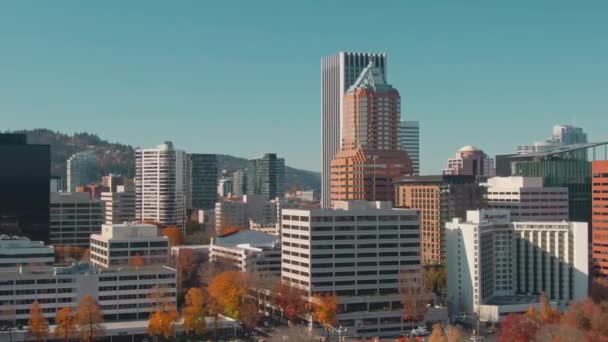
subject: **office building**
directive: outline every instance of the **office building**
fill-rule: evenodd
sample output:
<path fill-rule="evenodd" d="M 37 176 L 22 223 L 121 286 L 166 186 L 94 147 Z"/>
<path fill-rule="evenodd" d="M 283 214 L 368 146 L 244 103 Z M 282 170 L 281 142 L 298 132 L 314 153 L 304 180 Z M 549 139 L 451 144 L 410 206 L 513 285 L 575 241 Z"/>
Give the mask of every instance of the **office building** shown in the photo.
<path fill-rule="evenodd" d="M 186 183 L 186 152 L 174 148 L 170 141 L 151 149 L 136 149 L 136 175 L 135 179 L 136 191 L 136 219 L 142 221 L 147 220 L 157 222 L 163 226 L 175 226 L 183 228 L 185 224 L 186 206 L 186 196 L 188 189 Z"/>
<path fill-rule="evenodd" d="M 132 321 L 138 319 L 147 319 L 157 305 L 160 294 L 167 305 L 176 305 L 176 272 L 173 268 L 157 266 L 133 268 L 126 267 L 98 270 L 93 269 L 87 264 L 77 264 L 67 267 L 18 267 L 0 270 L 0 302 L 15 310 L 15 322 L 20 325 L 26 325 L 29 318 L 30 306 L 35 300 L 41 305 L 43 314 L 52 324 L 59 309 L 66 307 L 76 311 L 80 300 L 87 295 L 92 296 L 100 306 L 105 321 Z"/>
<path fill-rule="evenodd" d="M 66 165 L 67 169 L 67 192 L 75 192 L 77 186 L 85 186 L 89 184 L 97 183 L 99 180 L 99 168 L 97 158 L 94 151 L 84 151 L 73 154 L 68 160 Z"/>
<path fill-rule="evenodd" d="M 102 177 L 101 185 L 109 189 L 108 191 L 111 192 L 116 192 L 117 186 L 121 186 L 126 185 L 125 178 L 125 177 L 119 174 L 110 174 Z"/>
<path fill-rule="evenodd" d="M 555 221 L 568 220 L 569 216 L 568 211 L 568 189 L 564 187 L 544 187 L 543 180 L 541 177 L 494 177 L 488 179 L 487 198 L 487 205 L 488 209 L 502 209 L 509 210 L 512 220 L 516 221 L 520 220 L 531 221 Z"/>
<path fill-rule="evenodd" d="M 52 266 L 54 262 L 54 250 L 52 246 L 48 246 L 40 241 L 32 241 L 24 237 L 0 235 L 0 269 L 14 268 L 18 266 L 24 266 L 28 265 L 35 266 Z"/>
<path fill-rule="evenodd" d="M 50 173 L 50 145 L 42 145 L 28 144 L 25 134 L 7 134 L 1 133 L 0 139 L 0 234 L 21 235 L 36 241 L 48 242 L 50 191 L 49 187 Z"/>
<path fill-rule="evenodd" d="M 233 196 L 237 197 L 241 197 L 247 193 L 247 175 L 246 170 L 238 170 L 232 173 L 232 186 L 231 191 Z"/>
<path fill-rule="evenodd" d="M 233 182 L 232 178 L 228 177 L 224 177 L 219 179 L 218 183 L 217 192 L 219 197 L 221 197 L 225 198 L 233 196 Z"/>
<path fill-rule="evenodd" d="M 418 121 L 401 121 L 399 127 L 399 144 L 401 148 L 406 151 L 411 161 L 412 165 L 412 175 L 419 175 L 420 171 L 420 129 Z"/>
<path fill-rule="evenodd" d="M 378 68 L 386 80 L 387 72 L 387 55 L 376 53 L 340 52 L 321 59 L 321 109 L 322 131 L 322 189 L 321 202 L 323 207 L 329 207 L 331 203 L 330 191 L 331 183 L 331 163 L 337 153 L 341 150 L 343 117 L 343 95 L 355 82 L 363 69 L 369 66 L 370 62 L 374 62 L 374 67 Z"/>
<path fill-rule="evenodd" d="M 240 200 L 234 199 L 226 199 L 216 203 L 215 210 L 215 228 L 217 232 L 221 232 L 224 228 L 248 228 L 249 224 L 249 220 L 247 212 L 247 204 Z"/>
<path fill-rule="evenodd" d="M 134 188 L 133 186 L 117 185 L 112 192 L 103 192 L 101 195 L 101 199 L 104 203 L 105 213 L 104 215 L 105 219 L 105 224 L 114 224 L 135 221 L 136 205 L 136 198 Z"/>
<path fill-rule="evenodd" d="M 422 258 L 423 265 L 440 264 L 445 261 L 444 226 L 446 222 L 456 217 L 465 217 L 467 210 L 485 208 L 485 187 L 481 187 L 476 181 L 476 177 L 472 176 L 417 176 L 405 177 L 396 184 L 396 206 L 420 210 Z"/>
<path fill-rule="evenodd" d="M 250 230 L 245 230 L 217 237 L 211 239 L 210 250 L 210 261 L 250 274 L 254 274 L 263 278 L 279 278 L 281 275 L 281 246 L 280 237 L 266 233 Z"/>
<path fill-rule="evenodd" d="M 90 236 L 91 252 L 91 263 L 96 266 L 102 268 L 116 267 L 121 266 L 128 265 L 130 260 L 137 255 L 144 259 L 145 265 L 164 265 L 168 263 L 169 253 L 169 247 L 168 238 L 159 234 L 157 226 L 149 224 L 127 223 L 121 224 L 104 224 L 101 234 L 94 234 Z"/>
<path fill-rule="evenodd" d="M 562 310 L 571 300 L 582 300 L 588 297 L 588 246 L 587 223 L 561 221 L 557 222 L 542 222 L 530 221 L 512 222 L 507 210 L 476 210 L 467 212 L 466 219 L 457 218 L 446 224 L 448 287 L 448 308 L 451 313 L 479 314 L 482 321 L 499 321 L 504 315 L 514 312 L 525 312 L 531 303 L 537 303 L 542 290 Z"/>
<path fill-rule="evenodd" d="M 331 202 L 345 200 L 394 201 L 394 180 L 411 173 L 411 163 L 405 151 L 400 148 L 398 137 L 398 129 L 400 121 L 400 96 L 398 91 L 387 83 L 380 68 L 375 68 L 372 63 L 361 72 L 359 77 L 344 95 L 342 118 L 342 147 L 332 160 L 331 175 Z"/>
<path fill-rule="evenodd" d="M 523 154 L 539 152 L 547 152 L 565 145 L 580 144 L 588 143 L 586 133 L 584 133 L 582 128 L 569 125 L 557 125 L 553 127 L 553 132 L 551 137 L 543 141 L 534 142 L 532 145 L 527 145 L 517 146 L 517 154 Z"/>
<path fill-rule="evenodd" d="M 447 166 L 443 171 L 443 175 L 465 175 L 487 177 L 491 177 L 495 176 L 495 171 L 494 160 L 477 147 L 471 145 L 467 145 L 458 150 L 454 158 L 448 158 Z"/>
<path fill-rule="evenodd" d="M 548 151 L 506 155 L 500 155 L 496 156 L 497 176 L 543 177 L 544 187 L 568 187 L 569 220 L 579 222 L 592 222 L 592 172 L 591 161 L 608 160 L 608 142 L 599 142 L 568 145 L 564 145 Z"/>
<path fill-rule="evenodd" d="M 50 218 L 50 244 L 57 246 L 75 246 L 88 248 L 91 234 L 99 233 L 104 220 L 104 204 L 101 200 L 91 199 L 88 193 L 77 193 L 51 193 Z"/>
<path fill-rule="evenodd" d="M 420 269 L 420 223 L 418 210 L 393 209 L 390 202 L 347 201 L 334 203 L 334 209 L 284 209 L 282 215 L 282 281 L 305 290 L 307 296 L 325 293 L 334 293 L 340 298 L 336 326 L 346 327 L 348 335 L 360 337 L 400 335 L 410 331 L 414 323 L 405 321 L 399 293 L 399 272 Z"/>
<path fill-rule="evenodd" d="M 247 178 L 246 193 L 250 195 L 263 195 L 267 200 L 279 197 L 284 197 L 285 193 L 284 185 L 285 171 L 285 162 L 283 158 L 277 158 L 276 154 L 272 153 L 268 153 L 259 158 L 249 160 L 246 172 Z"/>
<path fill-rule="evenodd" d="M 188 155 L 190 162 L 190 171 L 191 175 L 190 180 L 191 184 L 190 188 L 191 194 L 191 208 L 210 210 L 214 208 L 217 197 L 218 178 L 217 157 L 215 154 L 190 154 Z"/>
<path fill-rule="evenodd" d="M 608 159 L 601 161 L 594 161 L 592 164 L 592 240 L 592 257 L 594 270 L 596 274 L 603 276 L 608 276 Z"/>

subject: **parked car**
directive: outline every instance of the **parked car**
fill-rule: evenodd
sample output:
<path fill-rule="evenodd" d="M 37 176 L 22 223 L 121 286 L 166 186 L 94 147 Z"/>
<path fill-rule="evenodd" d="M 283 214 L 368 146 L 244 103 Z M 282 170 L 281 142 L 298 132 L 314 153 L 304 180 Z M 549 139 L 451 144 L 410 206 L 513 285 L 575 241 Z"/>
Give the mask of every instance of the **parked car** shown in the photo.
<path fill-rule="evenodd" d="M 428 329 L 423 325 L 421 325 L 411 331 L 411 336 L 426 336 L 430 335 L 430 333 Z"/>

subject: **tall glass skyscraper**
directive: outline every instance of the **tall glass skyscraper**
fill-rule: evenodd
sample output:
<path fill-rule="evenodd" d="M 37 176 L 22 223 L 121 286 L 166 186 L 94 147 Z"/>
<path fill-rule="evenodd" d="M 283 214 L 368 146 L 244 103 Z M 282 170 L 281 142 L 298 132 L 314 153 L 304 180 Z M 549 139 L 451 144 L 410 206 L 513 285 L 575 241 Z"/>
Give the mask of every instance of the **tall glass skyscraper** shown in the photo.
<path fill-rule="evenodd" d="M 26 136 L 21 134 L 0 134 L 0 234 L 23 235 L 33 240 L 48 242 L 49 238 L 50 174 L 50 145 L 43 145 L 27 144 Z"/>
<path fill-rule="evenodd" d="M 190 166 L 190 176 L 191 208 L 202 209 L 214 209 L 217 197 L 218 176 L 217 159 L 216 154 L 189 154 Z"/>
<path fill-rule="evenodd" d="M 259 158 L 250 160 L 246 171 L 247 177 L 247 194 L 252 195 L 263 195 L 268 199 L 272 199 L 278 197 L 284 197 L 285 191 L 284 187 L 285 169 L 285 162 L 283 158 L 277 158 L 276 154 L 270 153 L 271 154 L 266 154 Z"/>
<path fill-rule="evenodd" d="M 412 171 L 413 175 L 419 175 L 420 171 L 420 127 L 418 121 L 401 121 L 400 124 L 398 134 L 399 143 L 401 148 L 406 151 L 412 163 Z"/>
<path fill-rule="evenodd" d="M 89 184 L 99 182 L 100 178 L 100 174 L 96 155 L 94 151 L 84 151 L 73 154 L 67 161 L 67 192 L 75 192 L 77 186 L 85 186 Z"/>
<path fill-rule="evenodd" d="M 330 193 L 331 163 L 335 156 L 341 150 L 343 118 L 343 96 L 347 89 L 354 84 L 362 71 L 373 60 L 374 67 L 378 68 L 386 81 L 387 55 L 378 53 L 340 52 L 321 59 L 321 110 L 322 132 L 322 163 L 321 206 L 330 207 Z"/>

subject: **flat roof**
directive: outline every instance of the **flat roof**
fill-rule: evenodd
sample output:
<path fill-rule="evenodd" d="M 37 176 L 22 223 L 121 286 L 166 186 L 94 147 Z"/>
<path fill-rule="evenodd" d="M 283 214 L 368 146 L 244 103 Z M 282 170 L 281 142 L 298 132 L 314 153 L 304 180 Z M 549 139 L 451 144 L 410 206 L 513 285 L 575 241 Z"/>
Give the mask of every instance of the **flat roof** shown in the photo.
<path fill-rule="evenodd" d="M 250 244 L 254 247 L 257 245 L 266 245 L 270 244 L 279 243 L 280 239 L 278 236 L 259 231 L 253 230 L 242 230 L 233 233 L 218 237 L 214 238 L 213 243 L 215 245 L 225 247 L 237 247 L 237 245 L 246 244 Z"/>
<path fill-rule="evenodd" d="M 529 153 L 517 154 L 507 155 L 507 159 L 516 159 L 540 157 L 546 157 L 579 150 L 595 147 L 597 146 L 608 145 L 608 141 L 603 142 L 587 143 L 578 144 L 562 145 L 546 151 L 533 152 Z"/>

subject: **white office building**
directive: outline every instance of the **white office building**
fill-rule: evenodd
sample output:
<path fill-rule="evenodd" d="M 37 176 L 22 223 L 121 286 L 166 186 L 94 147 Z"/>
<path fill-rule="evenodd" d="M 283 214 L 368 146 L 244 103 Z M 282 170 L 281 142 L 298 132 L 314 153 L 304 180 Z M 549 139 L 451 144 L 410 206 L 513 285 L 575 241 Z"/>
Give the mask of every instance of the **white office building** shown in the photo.
<path fill-rule="evenodd" d="M 568 197 L 568 188 L 564 187 L 544 187 L 542 177 L 494 177 L 487 180 L 487 203 L 489 209 L 502 209 L 509 210 L 512 221 L 553 221 L 568 220 L 569 216 Z"/>
<path fill-rule="evenodd" d="M 184 151 L 175 149 L 170 141 L 151 149 L 136 149 L 136 175 L 135 179 L 136 191 L 136 218 L 141 221 L 148 220 L 157 222 L 164 226 L 176 226 L 183 229 L 185 221 L 187 185 L 186 174 L 186 155 Z"/>
<path fill-rule="evenodd" d="M 326 208 L 331 205 L 330 194 L 331 162 L 336 154 L 341 150 L 343 115 L 343 96 L 347 89 L 354 84 L 361 72 L 365 68 L 373 61 L 376 68 L 382 72 L 385 80 L 387 79 L 387 55 L 378 53 L 340 52 L 332 55 L 323 57 L 321 61 L 321 109 L 322 131 L 322 184 L 321 205 Z"/>
<path fill-rule="evenodd" d="M 31 241 L 25 237 L 12 236 L 4 235 L 0 235 L 0 269 L 11 268 L 28 265 L 45 266 L 52 266 L 54 262 L 54 250 L 52 246 L 43 245 L 45 244 L 40 241 Z"/>
<path fill-rule="evenodd" d="M 89 193 L 83 193 L 50 193 L 50 222 L 49 239 L 51 244 L 57 246 L 76 246 L 88 248 L 91 234 L 99 233 L 104 220 L 104 204 L 101 200 L 91 199 Z"/>
<path fill-rule="evenodd" d="M 168 263 L 169 257 L 169 249 L 168 238 L 159 234 L 157 226 L 149 224 L 124 223 L 122 224 L 104 224 L 102 230 L 101 234 L 95 234 L 91 235 L 90 240 L 91 247 L 90 252 L 90 260 L 92 264 L 100 268 L 128 265 L 130 260 L 137 255 L 144 259 L 146 265 L 164 265 Z"/>
<path fill-rule="evenodd" d="M 119 185 L 115 187 L 116 191 L 112 192 L 101 192 L 101 199 L 104 203 L 105 213 L 105 224 L 113 224 L 135 221 L 135 211 L 136 198 L 134 189 L 131 186 Z"/>
<path fill-rule="evenodd" d="M 176 272 L 173 268 L 157 266 L 135 268 L 125 267 L 100 270 L 93 269 L 87 264 L 76 264 L 69 267 L 19 267 L 0 269 L 0 307 L 12 307 L 15 311 L 15 319 L 18 324 L 27 324 L 31 303 L 37 301 L 41 305 L 44 316 L 52 323 L 59 308 L 69 307 L 76 311 L 79 301 L 86 295 L 91 295 L 96 299 L 104 315 L 105 321 L 147 319 L 157 303 L 157 294 L 162 294 L 166 303 L 176 305 Z"/>
<path fill-rule="evenodd" d="M 210 258 L 211 262 L 216 262 L 231 266 L 239 271 L 257 275 L 261 277 L 274 277 L 279 278 L 281 275 L 281 246 L 280 237 L 266 233 L 250 230 L 244 230 L 226 235 L 212 238 L 210 246 Z"/>
<path fill-rule="evenodd" d="M 448 281 L 448 307 L 452 315 L 464 313 L 470 316 L 478 313 L 483 321 L 498 321 L 506 314 L 516 312 L 525 312 L 530 305 L 537 305 L 540 293 L 545 291 L 550 300 L 563 309 L 569 301 L 583 299 L 588 295 L 588 238 L 587 223 L 561 221 L 557 222 L 530 221 L 512 222 L 508 210 L 477 210 L 467 212 L 466 221 L 458 218 L 446 224 L 446 233 Z"/>
<path fill-rule="evenodd" d="M 554 150 L 562 146 L 566 145 L 588 143 L 587 135 L 582 128 L 569 125 L 555 125 L 552 130 L 552 136 L 544 141 L 537 141 L 530 145 L 525 145 L 517 146 L 517 154 L 524 154 Z"/>
<path fill-rule="evenodd" d="M 406 151 L 412 163 L 412 167 L 413 175 L 419 175 L 420 171 L 420 129 L 418 121 L 401 121 L 400 124 L 398 134 L 400 148 Z"/>
<path fill-rule="evenodd" d="M 75 192 L 77 186 L 84 186 L 99 181 L 99 169 L 96 155 L 94 151 L 83 151 L 74 154 L 66 161 L 67 175 L 66 179 L 67 185 L 67 192 Z"/>
<path fill-rule="evenodd" d="M 337 326 L 348 328 L 348 335 L 361 337 L 398 335 L 411 331 L 413 322 L 405 322 L 398 286 L 400 272 L 420 269 L 420 222 L 418 210 L 392 208 L 390 202 L 336 201 L 333 209 L 285 209 L 282 213 L 282 281 L 301 288 L 309 294 L 334 293 L 339 296 L 339 310 Z"/>

